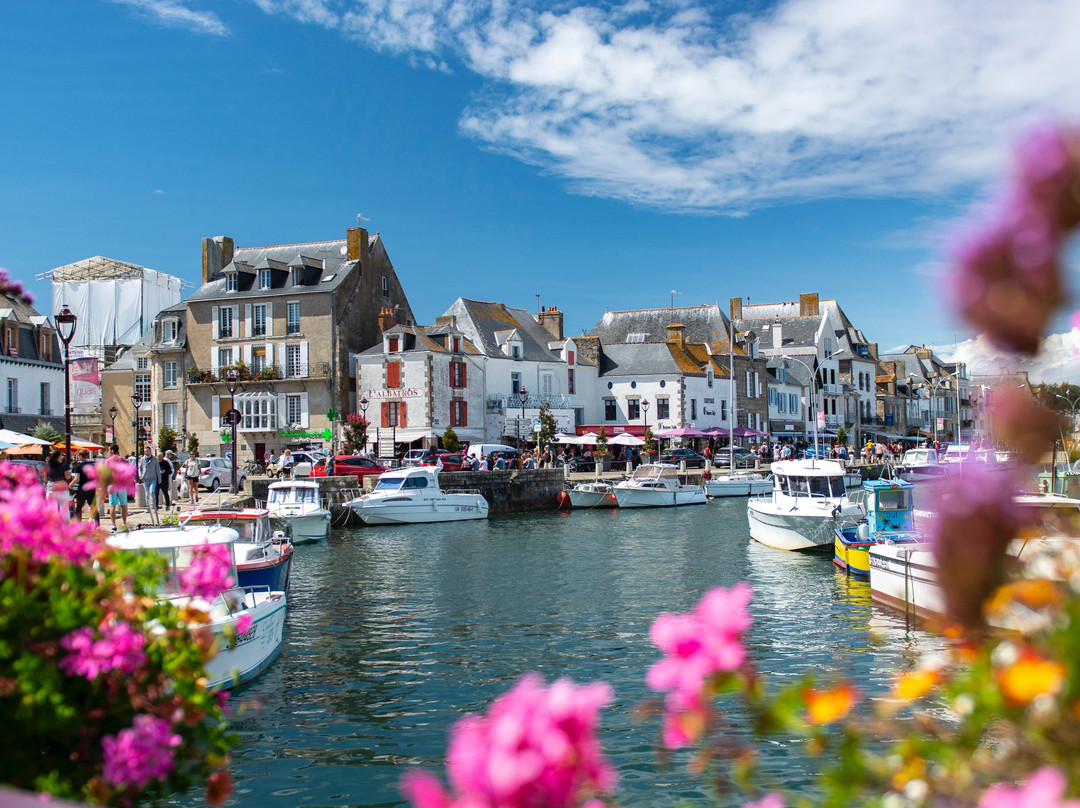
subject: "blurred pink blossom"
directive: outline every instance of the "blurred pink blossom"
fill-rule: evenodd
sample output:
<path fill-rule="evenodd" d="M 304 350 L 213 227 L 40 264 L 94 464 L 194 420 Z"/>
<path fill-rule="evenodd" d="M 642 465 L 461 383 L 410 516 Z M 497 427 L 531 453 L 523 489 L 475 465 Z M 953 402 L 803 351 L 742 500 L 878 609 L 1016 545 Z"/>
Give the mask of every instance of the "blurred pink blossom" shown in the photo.
<path fill-rule="evenodd" d="M 701 600 L 694 611 L 680 614 L 661 614 L 653 623 L 651 634 L 654 643 L 666 656 L 651 667 L 647 675 L 647 683 L 653 690 L 666 692 L 665 702 L 664 741 L 669 748 L 679 748 L 695 740 L 704 728 L 707 712 L 704 692 L 709 678 L 716 674 L 736 671 L 742 664 L 747 654 L 741 636 L 752 624 L 752 618 L 747 608 L 752 597 L 752 588 L 745 581 L 729 589 L 720 587 L 710 590 Z"/>
<path fill-rule="evenodd" d="M 774 792 L 770 792 L 758 801 L 745 804 L 742 808 L 784 808 L 785 802 L 781 796 Z"/>
<path fill-rule="evenodd" d="M 28 305 L 32 304 L 33 300 L 32 296 L 26 292 L 21 284 L 12 280 L 8 271 L 4 268 L 0 268 L 0 294 L 18 299 L 24 302 Z"/>
<path fill-rule="evenodd" d="M 246 633 L 250 629 L 253 622 L 253 619 L 250 613 L 245 612 L 238 617 L 234 626 L 237 633 L 241 635 Z"/>
<path fill-rule="evenodd" d="M 71 522 L 55 508 L 46 506 L 45 491 L 36 481 L 31 485 L 7 491 L 0 490 L 0 556 L 22 551 L 41 563 L 58 560 L 79 564 L 92 559 L 102 548 L 100 539 L 93 535 L 90 523 Z"/>
<path fill-rule="evenodd" d="M 163 719 L 144 714 L 136 717 L 131 728 L 123 730 L 116 736 L 107 736 L 103 739 L 105 780 L 120 788 L 131 786 L 142 789 L 152 780 L 163 781 L 174 766 L 174 751 L 181 743 L 181 737 L 173 732 L 171 723 Z"/>
<path fill-rule="evenodd" d="M 207 543 L 193 549 L 190 565 L 178 574 L 178 586 L 183 593 L 207 600 L 212 600 L 234 584 L 230 574 L 232 563 L 232 550 L 228 544 L 211 544 Z"/>
<path fill-rule="evenodd" d="M 1015 787 L 1005 784 L 997 784 L 987 789 L 978 803 L 978 808 L 1080 808 L 1080 800 L 1064 799 L 1067 786 L 1066 778 L 1059 769 L 1047 766 L 1037 771 L 1030 776 L 1025 784 Z"/>
<path fill-rule="evenodd" d="M 100 637 L 96 637 L 93 629 L 85 625 L 61 639 L 61 646 L 69 654 L 59 662 L 60 669 L 69 675 L 82 676 L 92 681 L 102 674 L 117 671 L 128 674 L 133 672 L 147 659 L 144 651 L 145 639 L 144 635 L 136 631 L 126 621 L 117 621 L 100 628 Z"/>
<path fill-rule="evenodd" d="M 596 794 L 610 793 L 616 785 L 616 774 L 604 757 L 595 735 L 599 711 L 612 698 L 611 688 L 603 682 L 577 686 L 567 679 L 558 680 L 546 688 L 540 675 L 528 674 L 510 691 L 496 699 L 486 716 L 468 716 L 455 724 L 448 754 L 448 773 L 453 793 L 447 792 L 437 778 L 425 771 L 412 772 L 402 779 L 403 794 L 418 808 L 574 808 L 591 804 Z"/>

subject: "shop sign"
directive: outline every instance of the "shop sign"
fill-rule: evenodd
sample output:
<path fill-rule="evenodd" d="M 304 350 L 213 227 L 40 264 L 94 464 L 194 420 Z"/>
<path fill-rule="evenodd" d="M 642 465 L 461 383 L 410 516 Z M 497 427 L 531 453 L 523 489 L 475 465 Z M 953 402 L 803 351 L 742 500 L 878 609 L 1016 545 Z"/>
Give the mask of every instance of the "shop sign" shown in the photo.
<path fill-rule="evenodd" d="M 368 399 L 383 400 L 394 400 L 404 398 L 422 397 L 423 393 L 421 390 L 414 388 L 397 388 L 393 389 L 382 389 L 366 391 L 363 397 Z"/>
<path fill-rule="evenodd" d="M 328 428 L 321 431 L 315 430 L 309 430 L 295 431 L 283 430 L 279 432 L 279 437 L 292 439 L 299 438 L 310 438 L 319 439 L 327 441 L 331 441 L 332 435 L 332 431 Z"/>

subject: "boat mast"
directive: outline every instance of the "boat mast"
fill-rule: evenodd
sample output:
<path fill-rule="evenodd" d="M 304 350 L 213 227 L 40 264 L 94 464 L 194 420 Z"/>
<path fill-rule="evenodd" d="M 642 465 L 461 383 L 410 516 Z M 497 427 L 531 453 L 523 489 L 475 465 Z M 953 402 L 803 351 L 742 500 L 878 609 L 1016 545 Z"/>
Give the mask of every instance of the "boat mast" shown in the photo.
<path fill-rule="evenodd" d="M 733 317 L 729 317 L 729 408 L 729 474 L 733 476 L 735 468 L 733 437 L 733 427 L 735 416 L 735 380 L 733 366 L 733 360 L 734 324 Z"/>

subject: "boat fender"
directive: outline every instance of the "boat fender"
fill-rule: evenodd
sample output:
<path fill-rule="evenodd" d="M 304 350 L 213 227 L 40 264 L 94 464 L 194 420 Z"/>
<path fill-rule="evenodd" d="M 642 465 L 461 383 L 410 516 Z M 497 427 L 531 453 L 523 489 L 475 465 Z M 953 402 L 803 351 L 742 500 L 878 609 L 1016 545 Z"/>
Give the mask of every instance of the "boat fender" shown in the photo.
<path fill-rule="evenodd" d="M 868 541 L 870 536 L 869 525 L 867 522 L 863 521 L 858 524 L 857 531 L 857 536 L 860 541 Z"/>
<path fill-rule="evenodd" d="M 569 494 L 565 491 L 560 491 L 557 496 L 557 501 L 558 509 L 562 509 L 569 508 L 571 504 Z"/>

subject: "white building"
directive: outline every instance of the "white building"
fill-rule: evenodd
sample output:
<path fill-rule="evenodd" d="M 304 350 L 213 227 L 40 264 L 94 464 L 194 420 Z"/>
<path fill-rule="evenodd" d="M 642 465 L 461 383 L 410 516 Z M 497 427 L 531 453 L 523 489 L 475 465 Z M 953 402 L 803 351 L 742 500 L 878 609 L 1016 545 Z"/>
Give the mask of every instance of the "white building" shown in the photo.
<path fill-rule="evenodd" d="M 64 432 L 65 384 L 62 349 L 57 338 L 56 330 L 49 318 L 41 315 L 30 305 L 19 299 L 0 294 L 0 401 L 2 409 L 2 427 L 25 433 L 33 432 L 38 421 L 48 423 L 60 432 Z"/>

